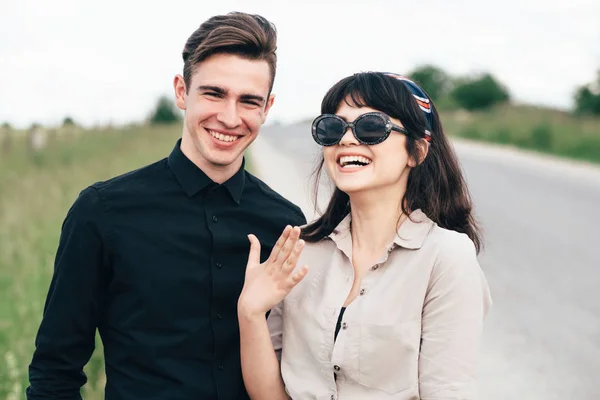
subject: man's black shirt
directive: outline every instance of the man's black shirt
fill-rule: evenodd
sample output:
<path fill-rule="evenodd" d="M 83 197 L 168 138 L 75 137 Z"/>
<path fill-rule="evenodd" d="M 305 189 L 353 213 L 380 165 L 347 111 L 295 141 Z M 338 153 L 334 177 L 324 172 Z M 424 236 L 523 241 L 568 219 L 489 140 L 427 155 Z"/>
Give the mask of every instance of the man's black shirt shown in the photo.
<path fill-rule="evenodd" d="M 301 210 L 242 168 L 226 182 L 220 185 L 214 183 L 182 153 L 179 140 L 169 157 L 146 167 L 89 187 L 82 191 L 65 218 L 55 262 L 55 269 L 36 342 L 36 349 L 30 367 L 30 386 L 27 390 L 28 399 L 79 399 L 81 387 L 86 379 L 82 370 L 93 352 L 96 327 L 103 340 L 107 373 L 106 399 L 248 399 L 241 376 L 237 301 L 243 284 L 249 248 L 248 234 L 253 233 L 261 240 L 261 259 L 265 260 L 286 224 L 301 225 L 307 223 Z"/>

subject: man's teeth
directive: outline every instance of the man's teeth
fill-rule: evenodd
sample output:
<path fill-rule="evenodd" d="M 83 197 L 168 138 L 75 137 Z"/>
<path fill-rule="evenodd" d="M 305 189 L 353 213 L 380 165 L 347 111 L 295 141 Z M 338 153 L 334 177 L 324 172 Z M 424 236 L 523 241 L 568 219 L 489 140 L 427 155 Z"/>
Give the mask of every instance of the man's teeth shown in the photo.
<path fill-rule="evenodd" d="M 371 160 L 365 157 L 359 156 L 345 156 L 341 157 L 339 162 L 342 167 L 347 168 L 356 168 L 361 167 L 367 165 L 371 163 Z"/>
<path fill-rule="evenodd" d="M 240 136 L 226 135 L 217 132 L 211 131 L 209 130 L 209 131 L 211 135 L 219 140 L 227 142 L 232 142 L 238 139 L 239 137 Z"/>

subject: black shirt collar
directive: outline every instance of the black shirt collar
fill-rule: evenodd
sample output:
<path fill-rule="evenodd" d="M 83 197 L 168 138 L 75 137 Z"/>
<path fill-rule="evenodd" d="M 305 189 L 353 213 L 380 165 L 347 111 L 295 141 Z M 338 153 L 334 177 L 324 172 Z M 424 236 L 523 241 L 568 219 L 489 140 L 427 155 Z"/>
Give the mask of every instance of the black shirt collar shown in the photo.
<path fill-rule="evenodd" d="M 207 187 L 214 187 L 219 185 L 214 182 L 199 168 L 183 154 L 180 147 L 181 143 L 181 139 L 179 139 L 168 158 L 168 164 L 181 186 L 190 198 Z M 222 184 L 227 189 L 234 201 L 238 204 L 240 203 L 245 183 L 245 157 L 241 167 L 230 179 Z"/>

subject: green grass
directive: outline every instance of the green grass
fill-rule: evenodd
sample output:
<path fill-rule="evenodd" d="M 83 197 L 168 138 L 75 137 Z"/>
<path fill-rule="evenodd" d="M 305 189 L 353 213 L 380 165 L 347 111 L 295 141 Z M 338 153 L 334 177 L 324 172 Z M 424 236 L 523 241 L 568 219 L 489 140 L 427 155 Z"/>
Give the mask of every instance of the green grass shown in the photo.
<path fill-rule="evenodd" d="M 61 223 L 67 211 L 80 191 L 90 184 L 151 163 L 169 154 L 181 132 L 181 126 L 149 127 L 87 132 L 75 137 L 56 138 L 39 154 L 32 154 L 27 151 L 23 138 L 17 138 L 9 154 L 0 154 L 0 291 L 2 299 L 0 303 L 0 399 L 24 399 L 24 391 L 28 384 L 28 367 L 34 348 L 34 342 L 53 269 L 54 257 L 59 238 Z M 103 399 L 103 361 L 100 346 L 86 367 L 89 381 L 84 388 L 84 398 L 89 399 Z"/>
<path fill-rule="evenodd" d="M 563 157 L 600 163 L 600 117 L 578 117 L 559 111 L 528 106 L 522 106 L 500 105 L 489 110 L 469 113 L 462 111 L 444 111 L 440 113 L 445 130 L 449 135 L 474 140 L 496 143 Z"/>

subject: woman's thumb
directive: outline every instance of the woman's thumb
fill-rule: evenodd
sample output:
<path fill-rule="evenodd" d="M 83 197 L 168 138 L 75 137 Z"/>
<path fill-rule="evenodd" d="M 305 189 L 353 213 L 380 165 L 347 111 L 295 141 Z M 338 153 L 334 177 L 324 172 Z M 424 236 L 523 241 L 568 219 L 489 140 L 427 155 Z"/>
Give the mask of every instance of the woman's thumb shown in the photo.
<path fill-rule="evenodd" d="M 248 260 L 248 265 L 255 264 L 260 264 L 260 256 L 261 246 L 259 241 L 255 235 L 249 233 L 248 238 L 250 242 L 250 248 Z"/>

